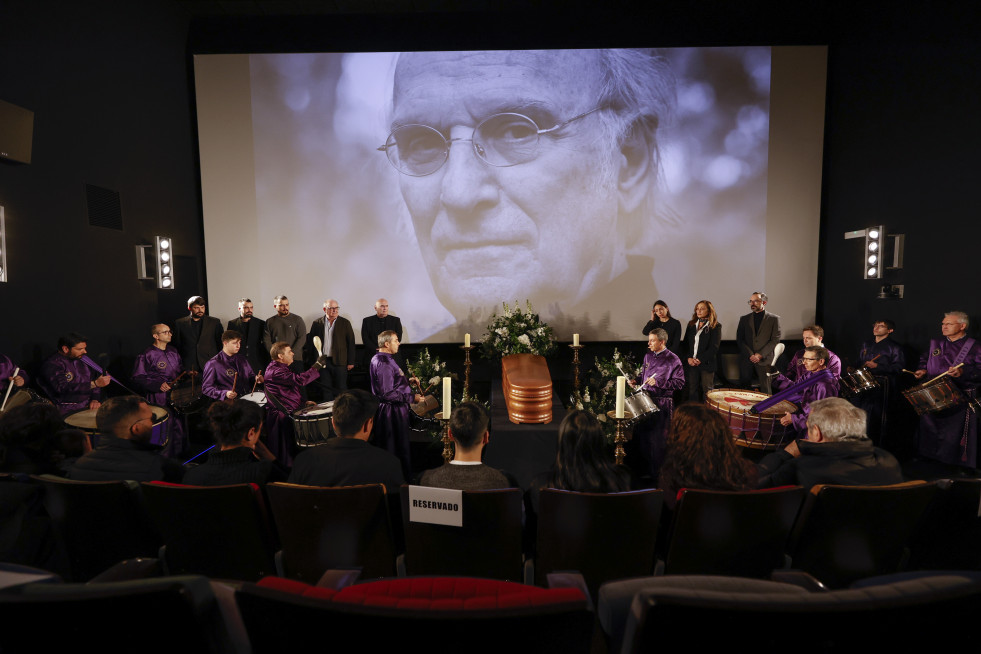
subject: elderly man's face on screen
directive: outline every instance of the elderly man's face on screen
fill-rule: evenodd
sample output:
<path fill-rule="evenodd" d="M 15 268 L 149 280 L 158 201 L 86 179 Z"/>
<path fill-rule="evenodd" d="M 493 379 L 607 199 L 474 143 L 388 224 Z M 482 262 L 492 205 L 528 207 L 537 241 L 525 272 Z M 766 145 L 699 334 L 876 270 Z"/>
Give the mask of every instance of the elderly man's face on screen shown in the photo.
<path fill-rule="evenodd" d="M 555 51 L 547 52 L 474 52 L 408 53 L 400 56 L 395 76 L 392 133 L 386 145 L 388 159 L 401 171 L 400 184 L 431 279 L 442 303 L 458 317 L 474 306 L 488 306 L 503 300 L 530 299 L 537 304 L 553 302 L 569 307 L 615 275 L 621 247 L 616 223 L 626 201 L 623 186 L 637 186 L 636 178 L 647 177 L 649 160 L 638 169 L 603 124 L 611 118 L 611 108 L 602 106 L 600 69 L 596 51 Z"/>

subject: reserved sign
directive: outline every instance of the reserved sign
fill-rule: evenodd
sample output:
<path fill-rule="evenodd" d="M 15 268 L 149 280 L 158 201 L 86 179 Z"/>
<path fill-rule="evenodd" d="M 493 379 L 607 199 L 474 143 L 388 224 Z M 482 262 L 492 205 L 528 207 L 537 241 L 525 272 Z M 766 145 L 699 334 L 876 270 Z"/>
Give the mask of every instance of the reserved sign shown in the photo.
<path fill-rule="evenodd" d="M 415 522 L 463 527 L 462 496 L 463 491 L 459 490 L 435 488 L 419 486 L 409 486 L 409 522 Z"/>

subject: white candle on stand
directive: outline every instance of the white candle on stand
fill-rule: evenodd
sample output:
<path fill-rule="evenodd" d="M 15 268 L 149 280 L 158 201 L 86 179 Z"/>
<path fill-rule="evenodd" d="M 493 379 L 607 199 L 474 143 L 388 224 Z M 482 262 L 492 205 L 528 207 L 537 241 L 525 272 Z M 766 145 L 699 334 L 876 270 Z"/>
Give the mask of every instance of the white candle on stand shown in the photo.
<path fill-rule="evenodd" d="M 452 409 L 451 404 L 451 377 L 443 377 L 443 417 L 448 420 L 450 418 Z"/>
<path fill-rule="evenodd" d="M 618 376 L 617 379 L 615 412 L 616 418 L 624 418 L 625 390 L 626 378 L 623 376 Z"/>
<path fill-rule="evenodd" d="M 579 346 L 579 334 L 577 334 L 579 333 L 573 334 L 573 346 Z"/>
<path fill-rule="evenodd" d="M 465 334 L 465 347 L 470 347 L 471 345 L 471 336 L 469 333 Z"/>

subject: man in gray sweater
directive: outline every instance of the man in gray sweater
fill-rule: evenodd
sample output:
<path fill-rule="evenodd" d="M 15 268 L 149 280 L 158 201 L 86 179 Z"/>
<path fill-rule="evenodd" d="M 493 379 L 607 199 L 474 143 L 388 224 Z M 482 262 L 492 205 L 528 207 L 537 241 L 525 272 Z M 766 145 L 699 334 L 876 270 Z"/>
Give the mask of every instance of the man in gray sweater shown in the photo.
<path fill-rule="evenodd" d="M 449 427 L 449 435 L 455 446 L 454 459 L 440 467 L 426 471 L 422 476 L 420 482 L 422 486 L 463 490 L 479 490 L 508 488 L 512 486 L 505 475 L 500 471 L 485 465 L 481 461 L 482 450 L 489 440 L 489 416 L 482 406 L 473 402 L 465 402 L 452 411 Z"/>

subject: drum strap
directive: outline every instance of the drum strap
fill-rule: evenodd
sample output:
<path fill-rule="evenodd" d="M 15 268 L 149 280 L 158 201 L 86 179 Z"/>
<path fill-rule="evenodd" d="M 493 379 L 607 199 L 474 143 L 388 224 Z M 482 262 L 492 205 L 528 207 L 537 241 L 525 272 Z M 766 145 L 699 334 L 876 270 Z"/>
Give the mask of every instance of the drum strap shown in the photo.
<path fill-rule="evenodd" d="M 968 437 L 971 417 L 975 410 L 973 404 L 975 400 L 975 389 L 965 389 L 965 394 L 968 399 L 968 407 L 965 412 L 964 425 L 962 434 L 962 438 L 960 442 L 961 454 L 961 461 L 967 463 Z M 965 351 L 970 344 L 965 344 Z"/>
<path fill-rule="evenodd" d="M 285 407 L 282 403 L 270 390 L 269 386 L 266 386 L 265 391 L 266 398 L 275 408 L 288 417 L 291 413 Z"/>
<path fill-rule="evenodd" d="M 953 361 L 951 367 L 955 366 L 963 362 L 966 358 L 969 352 L 973 347 L 975 343 L 975 339 L 968 337 L 964 339 L 963 346 Z"/>

